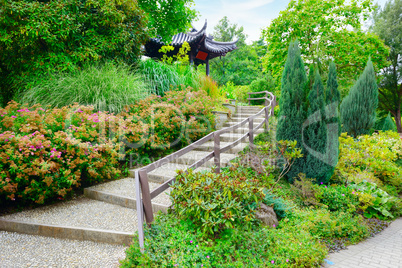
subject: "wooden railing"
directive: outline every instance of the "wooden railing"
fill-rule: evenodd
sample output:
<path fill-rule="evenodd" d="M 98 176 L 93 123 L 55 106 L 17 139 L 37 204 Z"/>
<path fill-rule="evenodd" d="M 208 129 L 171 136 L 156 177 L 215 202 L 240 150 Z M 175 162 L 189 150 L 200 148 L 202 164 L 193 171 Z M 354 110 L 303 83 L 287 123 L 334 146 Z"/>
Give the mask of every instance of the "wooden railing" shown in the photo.
<path fill-rule="evenodd" d="M 151 200 L 169 188 L 171 184 L 175 181 L 176 177 L 174 177 L 165 182 L 151 192 L 149 186 L 148 173 L 172 161 L 197 148 L 203 144 L 213 139 L 214 141 L 214 150 L 187 168 L 195 169 L 201 166 L 209 160 L 214 158 L 215 172 L 219 174 L 221 166 L 220 154 L 231 149 L 248 137 L 250 149 L 253 147 L 254 141 L 254 133 L 265 123 L 265 130 L 268 131 L 268 118 L 274 114 L 274 108 L 276 104 L 276 100 L 274 95 L 267 91 L 262 92 L 248 93 L 249 94 L 266 93 L 265 97 L 256 99 L 264 99 L 266 105 L 257 113 L 245 119 L 236 125 L 221 129 L 211 133 L 197 141 L 180 150 L 157 161 L 135 171 L 136 203 L 138 223 L 139 244 L 142 249 L 144 248 L 144 231 L 143 227 L 144 217 L 149 226 L 154 220 Z M 237 140 L 222 148 L 220 146 L 220 135 L 234 131 L 247 124 L 248 122 L 248 132 L 237 139 Z M 254 128 L 253 126 L 255 118 L 264 113 L 264 120 Z"/>
<path fill-rule="evenodd" d="M 247 100 L 249 101 L 249 105 L 251 105 L 251 100 L 265 100 L 265 106 L 268 106 L 268 102 L 269 103 L 271 98 L 276 102 L 276 98 L 275 97 L 271 92 L 266 91 L 262 91 L 260 92 L 249 92 L 249 98 Z M 252 98 L 251 97 L 252 94 L 262 94 L 265 93 L 265 95 L 264 97 Z M 268 98 L 269 96 L 270 98 Z"/>

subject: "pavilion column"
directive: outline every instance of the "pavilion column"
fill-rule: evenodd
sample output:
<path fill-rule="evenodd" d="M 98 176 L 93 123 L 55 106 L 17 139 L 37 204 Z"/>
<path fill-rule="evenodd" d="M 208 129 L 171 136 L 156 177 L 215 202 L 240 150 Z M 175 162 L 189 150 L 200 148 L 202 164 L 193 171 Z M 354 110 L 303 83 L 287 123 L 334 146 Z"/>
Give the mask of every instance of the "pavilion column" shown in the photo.
<path fill-rule="evenodd" d="M 209 63 L 209 59 L 207 59 L 206 62 L 206 75 L 209 76 L 210 70 Z"/>

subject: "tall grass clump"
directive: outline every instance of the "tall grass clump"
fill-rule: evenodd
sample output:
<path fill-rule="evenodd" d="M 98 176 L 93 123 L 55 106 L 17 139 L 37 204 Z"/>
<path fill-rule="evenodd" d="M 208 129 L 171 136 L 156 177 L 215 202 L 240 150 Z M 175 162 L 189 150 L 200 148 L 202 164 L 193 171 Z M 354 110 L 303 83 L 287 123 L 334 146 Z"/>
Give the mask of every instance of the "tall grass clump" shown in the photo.
<path fill-rule="evenodd" d="M 30 89 L 19 96 L 20 102 L 31 104 L 40 104 L 44 106 L 48 105 L 59 108 L 76 103 L 83 105 L 89 105 L 93 106 L 95 110 L 117 113 L 121 111 L 124 106 L 134 104 L 139 100 L 145 98 L 151 94 L 150 86 L 145 81 L 141 74 L 131 70 L 130 66 L 122 64 L 117 65 L 110 62 L 100 65 L 86 65 L 81 70 L 77 69 L 68 73 L 58 73 L 52 74 L 46 79 L 42 79 L 35 83 Z"/>
<path fill-rule="evenodd" d="M 151 93 L 157 95 L 164 95 L 164 92 L 169 91 L 171 87 L 175 88 L 180 85 L 185 83 L 185 79 L 179 74 L 174 66 L 159 62 L 157 62 L 151 59 L 149 59 L 140 62 L 139 67 L 140 72 L 144 75 L 146 81 L 150 84 L 151 88 Z"/>

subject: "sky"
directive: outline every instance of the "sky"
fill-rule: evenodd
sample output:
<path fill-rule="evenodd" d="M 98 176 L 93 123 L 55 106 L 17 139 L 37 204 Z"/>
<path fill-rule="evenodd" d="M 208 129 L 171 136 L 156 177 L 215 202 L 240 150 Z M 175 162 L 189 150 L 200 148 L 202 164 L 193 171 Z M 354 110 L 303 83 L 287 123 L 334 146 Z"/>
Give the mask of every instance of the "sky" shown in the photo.
<path fill-rule="evenodd" d="M 277 17 L 280 11 L 285 10 L 290 0 L 195 0 L 195 9 L 200 12 L 198 21 L 192 23 L 196 29 L 201 29 L 207 18 L 207 33 L 212 34 L 214 30 L 214 26 L 225 16 L 227 16 L 230 22 L 244 27 L 244 33 L 248 35 L 247 43 L 260 39 L 261 29 L 267 27 L 270 23 L 270 21 Z M 386 0 L 374 0 L 374 2 L 382 6 L 388 1 Z"/>

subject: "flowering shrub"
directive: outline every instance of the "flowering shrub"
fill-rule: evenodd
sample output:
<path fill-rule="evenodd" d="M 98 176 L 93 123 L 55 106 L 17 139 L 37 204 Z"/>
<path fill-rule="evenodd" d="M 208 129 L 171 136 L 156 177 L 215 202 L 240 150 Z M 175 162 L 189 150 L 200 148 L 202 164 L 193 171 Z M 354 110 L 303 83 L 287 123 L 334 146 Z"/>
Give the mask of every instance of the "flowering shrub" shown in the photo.
<path fill-rule="evenodd" d="M 337 165 L 335 171 L 334 179 L 340 181 L 350 181 L 357 178 L 361 178 L 357 182 L 362 181 L 361 172 L 371 173 L 375 178 L 372 182 L 376 183 L 380 186 L 386 185 L 397 193 L 402 192 L 402 170 L 395 162 L 402 157 L 402 143 L 400 139 L 399 134 L 391 131 L 376 134 L 360 136 L 357 140 L 343 133 L 340 137 L 340 157 Z M 373 176 L 369 175 L 364 179 L 369 180 Z"/>
<path fill-rule="evenodd" d="M 237 225 L 249 225 L 256 220 L 255 215 L 255 210 L 264 197 L 263 189 L 258 184 L 258 180 L 253 178 L 249 178 L 247 169 L 235 167 L 228 168 L 228 173 L 223 172 L 219 174 L 211 173 L 194 173 L 191 169 L 187 175 L 180 171 L 175 182 L 172 186 L 171 197 L 172 203 L 175 204 L 175 212 L 183 219 L 190 220 L 208 236 L 214 235 L 217 236 L 225 229 L 232 228 Z"/>
<path fill-rule="evenodd" d="M 6 199 L 21 202 L 30 202 L 43 203 L 48 199 L 55 197 L 63 197 L 68 193 L 82 184 L 87 185 L 120 176 L 121 172 L 118 168 L 120 159 L 128 152 L 156 154 L 162 154 L 166 148 L 176 144 L 185 145 L 211 131 L 210 125 L 213 118 L 209 113 L 212 109 L 205 92 L 194 92 L 189 89 L 168 93 L 164 97 L 152 96 L 134 105 L 125 108 L 124 112 L 116 115 L 106 112 L 95 112 L 93 107 L 75 105 L 52 109 L 38 105 L 30 107 L 13 102 L 0 111 L 0 203 Z"/>
<path fill-rule="evenodd" d="M 165 150 L 175 146 L 184 146 L 189 144 L 211 132 L 214 118 L 211 112 L 213 109 L 213 100 L 206 95 L 205 91 L 192 91 L 190 87 L 186 89 L 182 88 L 182 90 L 176 91 L 168 91 L 163 97 L 153 95 L 141 101 L 134 105 L 128 106 L 125 111 L 120 114 L 126 123 L 127 153 L 134 153 L 138 155 L 157 155 L 166 154 Z"/>

